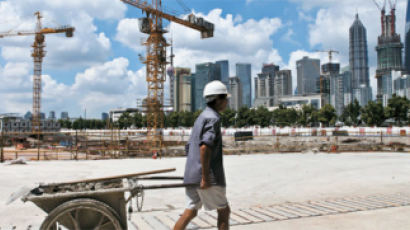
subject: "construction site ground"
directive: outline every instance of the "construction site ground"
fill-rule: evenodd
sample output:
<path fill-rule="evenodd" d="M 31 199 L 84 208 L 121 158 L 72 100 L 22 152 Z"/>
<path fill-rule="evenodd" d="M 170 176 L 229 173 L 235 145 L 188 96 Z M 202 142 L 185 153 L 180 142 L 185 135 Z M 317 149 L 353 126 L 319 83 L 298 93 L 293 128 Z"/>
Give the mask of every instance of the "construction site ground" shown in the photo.
<path fill-rule="evenodd" d="M 232 229 L 407 229 L 410 224 L 410 190 L 410 157 L 409 153 L 385 152 L 356 152 L 339 154 L 313 153 L 257 154 L 229 156 L 224 157 L 227 180 L 227 194 L 232 210 Z M 32 203 L 24 203 L 19 200 L 9 205 L 5 204 L 11 194 L 24 186 L 33 187 L 39 182 L 59 182 L 132 173 L 157 169 L 176 167 L 177 171 L 173 175 L 183 176 L 185 157 L 157 159 L 133 159 L 90 161 L 30 161 L 25 165 L 0 164 L 0 193 L 0 225 L 1 229 L 10 229 L 14 226 L 18 229 L 38 229 L 46 214 Z M 134 212 L 129 222 L 129 229 L 168 229 L 185 207 L 184 189 L 177 188 L 146 192 L 142 213 Z M 202 211 L 199 217 L 189 228 L 214 228 L 216 221 L 213 213 Z"/>

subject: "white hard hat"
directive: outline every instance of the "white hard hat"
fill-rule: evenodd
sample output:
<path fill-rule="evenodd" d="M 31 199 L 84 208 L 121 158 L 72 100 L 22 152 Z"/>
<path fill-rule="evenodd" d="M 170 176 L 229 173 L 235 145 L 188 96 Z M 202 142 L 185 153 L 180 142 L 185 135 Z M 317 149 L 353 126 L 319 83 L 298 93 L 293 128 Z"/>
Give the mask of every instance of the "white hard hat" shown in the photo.
<path fill-rule="evenodd" d="M 228 97 L 230 96 L 228 92 L 227 87 L 220 81 L 216 80 L 211 82 L 206 85 L 203 93 L 203 97 L 206 98 L 210 96 L 220 95 L 224 94 L 228 95 Z"/>

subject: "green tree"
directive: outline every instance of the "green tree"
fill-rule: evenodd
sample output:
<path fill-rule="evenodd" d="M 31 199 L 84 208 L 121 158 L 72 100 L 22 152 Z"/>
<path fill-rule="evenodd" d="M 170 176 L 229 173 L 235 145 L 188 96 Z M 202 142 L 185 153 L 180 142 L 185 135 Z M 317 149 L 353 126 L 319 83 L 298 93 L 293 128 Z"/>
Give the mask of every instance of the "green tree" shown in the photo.
<path fill-rule="evenodd" d="M 337 117 L 336 111 L 334 107 L 332 105 L 328 104 L 327 104 L 321 108 L 318 113 L 318 120 L 324 124 L 326 126 L 334 125 L 336 123 Z"/>
<path fill-rule="evenodd" d="M 392 118 L 395 120 L 395 124 L 399 126 L 403 126 L 402 125 L 407 123 L 410 119 L 409 114 L 410 106 L 410 102 L 407 98 L 399 96 L 398 96 L 394 94 L 392 98 L 388 100 L 388 105 L 385 110 L 386 116 L 386 118 Z"/>
<path fill-rule="evenodd" d="M 274 110 L 272 114 L 273 120 L 275 125 L 280 126 L 291 126 L 296 124 L 299 119 L 299 115 L 297 111 L 294 109 L 293 108 L 289 109 L 282 105 L 280 105 L 278 109 Z"/>
<path fill-rule="evenodd" d="M 122 114 L 118 121 L 118 125 L 120 129 L 130 128 L 128 127 L 130 127 L 132 123 L 132 119 L 129 113 L 127 112 L 126 112 Z"/>
<path fill-rule="evenodd" d="M 72 127 L 74 130 L 82 129 L 82 125 L 83 121 L 82 123 L 82 118 L 78 119 L 77 119 L 73 122 Z"/>
<path fill-rule="evenodd" d="M 141 113 L 139 112 L 135 112 L 132 116 L 132 126 L 133 124 L 136 128 L 140 128 L 143 127 L 143 117 Z"/>
<path fill-rule="evenodd" d="M 226 127 L 231 127 L 235 125 L 235 123 L 236 111 L 229 108 L 227 109 L 221 113 L 221 120 L 222 126 L 228 128 Z"/>
<path fill-rule="evenodd" d="M 372 101 L 370 101 L 366 106 L 362 108 L 361 113 L 362 113 L 361 117 L 364 123 L 365 123 L 369 126 L 381 126 L 386 119 L 385 112 L 382 104 L 379 102 L 376 103 Z"/>
<path fill-rule="evenodd" d="M 186 111 L 182 111 L 184 112 L 181 112 L 180 117 L 180 126 L 187 127 L 192 127 L 194 123 L 194 113 Z"/>
<path fill-rule="evenodd" d="M 250 109 L 246 107 L 243 107 L 239 109 L 236 121 L 236 126 L 238 127 L 242 127 L 251 126 L 253 122 L 252 119 L 251 111 Z"/>
<path fill-rule="evenodd" d="M 194 120 L 196 120 L 202 112 L 202 110 L 198 110 L 194 112 Z"/>
<path fill-rule="evenodd" d="M 179 126 L 179 112 L 172 112 L 167 116 L 166 117 L 166 127 L 170 127 L 175 128 Z"/>
<path fill-rule="evenodd" d="M 362 122 L 360 120 L 361 110 L 361 106 L 360 106 L 358 101 L 355 99 L 352 103 L 348 104 L 345 108 L 342 115 L 341 116 L 341 121 L 345 123 L 345 124 L 349 126 L 352 125 L 358 125 Z"/>
<path fill-rule="evenodd" d="M 272 114 L 266 107 L 260 106 L 255 110 L 254 111 L 254 117 L 253 115 L 254 124 L 258 125 L 262 127 L 267 127 L 271 125 L 272 115 Z"/>
<path fill-rule="evenodd" d="M 299 113 L 299 115 L 298 124 L 299 124 L 303 126 L 312 126 L 316 123 L 318 122 L 318 110 L 313 106 L 309 104 L 310 105 L 304 105 L 303 104 L 302 109 Z"/>

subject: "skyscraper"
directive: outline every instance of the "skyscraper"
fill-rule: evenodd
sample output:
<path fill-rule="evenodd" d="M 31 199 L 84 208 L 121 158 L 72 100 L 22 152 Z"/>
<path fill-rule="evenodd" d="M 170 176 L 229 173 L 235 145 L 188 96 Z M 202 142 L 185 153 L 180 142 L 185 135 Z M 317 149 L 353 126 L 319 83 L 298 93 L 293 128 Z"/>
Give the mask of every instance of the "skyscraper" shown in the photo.
<path fill-rule="evenodd" d="M 229 101 L 229 107 L 234 110 L 238 111 L 242 106 L 242 88 L 240 83 L 240 79 L 237 77 L 233 77 L 229 78 L 229 91 L 231 95 L 231 97 Z"/>
<path fill-rule="evenodd" d="M 221 77 L 220 80 L 226 85 L 230 84 L 229 83 L 229 75 L 230 77 L 229 70 L 229 61 L 227 60 L 220 60 L 222 61 L 218 61 L 215 63 L 218 69 L 218 71 Z"/>
<path fill-rule="evenodd" d="M 284 96 L 288 96 L 292 95 L 292 79 L 291 70 L 281 70 L 276 73 L 276 74 L 274 82 L 274 103 L 275 105 L 279 104 L 279 102 L 280 98 Z"/>
<path fill-rule="evenodd" d="M 258 74 L 256 78 L 254 79 L 255 81 L 255 98 L 254 105 L 252 106 L 257 107 L 262 106 L 269 107 L 274 105 L 275 85 L 275 78 L 277 74 L 279 71 L 279 66 L 277 66 L 273 64 L 264 64 L 262 68 L 262 72 Z"/>
<path fill-rule="evenodd" d="M 391 97 L 392 93 L 392 71 L 399 71 L 403 70 L 402 55 L 403 43 L 402 45 L 400 35 L 396 33 L 396 29 L 395 25 L 396 19 L 395 12 L 395 8 L 393 7 L 390 15 L 386 15 L 386 12 L 384 8 L 381 10 L 382 34 L 378 38 L 378 44 L 376 48 L 378 59 L 377 63 L 378 63 L 376 72 L 377 86 L 377 99 L 385 105 L 387 104 L 387 100 Z"/>
<path fill-rule="evenodd" d="M 174 87 L 175 87 L 173 91 L 174 93 L 173 97 L 174 105 L 173 104 L 174 111 L 180 112 L 181 111 L 191 111 L 191 70 L 188 68 L 177 68 L 179 67 L 175 68 L 175 76 Z"/>
<path fill-rule="evenodd" d="M 405 32 L 405 68 L 408 73 L 410 73 L 410 0 L 408 0 L 407 11 L 406 21 Z"/>
<path fill-rule="evenodd" d="M 193 80 L 193 85 L 192 100 L 193 106 L 192 104 L 193 111 L 196 111 L 200 109 L 204 109 L 206 104 L 204 99 L 203 96 L 203 91 L 205 87 L 206 84 L 214 80 L 221 80 L 219 72 L 216 64 L 208 62 L 208 63 L 197 64 L 196 67 L 196 71 L 195 76 Z"/>
<path fill-rule="evenodd" d="M 251 82 L 251 64 L 243 63 L 237 63 L 236 66 L 236 76 L 239 77 L 242 87 L 242 105 L 249 108 L 252 106 L 252 98 L 251 89 L 252 91 Z"/>
<path fill-rule="evenodd" d="M 298 95 L 302 95 L 313 94 L 317 92 L 317 88 L 316 84 L 318 81 L 320 77 L 320 60 L 318 59 L 312 59 L 308 57 L 303 57 L 303 59 L 297 61 L 297 82 L 298 92 L 297 90 Z"/>
<path fill-rule="evenodd" d="M 347 70 L 343 70 L 345 71 L 342 71 L 341 76 L 343 77 L 344 99 L 344 104 L 345 106 L 349 104 L 353 101 L 353 96 L 352 79 L 352 75 L 351 71 Z"/>
<path fill-rule="evenodd" d="M 69 119 L 69 115 L 68 112 L 61 112 L 61 114 L 60 118 L 63 120 L 68 120 Z"/>
<path fill-rule="evenodd" d="M 49 113 L 49 117 L 48 118 L 52 120 L 55 120 L 56 118 L 55 111 L 50 111 Z"/>
<path fill-rule="evenodd" d="M 104 122 L 105 121 L 109 119 L 109 114 L 105 112 L 101 113 L 101 118 Z"/>
<path fill-rule="evenodd" d="M 358 14 L 356 14 L 355 20 L 353 24 L 350 28 L 349 45 L 350 43 L 349 50 L 349 58 L 350 68 L 352 75 L 352 88 L 358 88 L 362 85 L 369 86 L 369 73 L 368 60 L 367 37 L 367 33 L 366 29 L 360 20 Z"/>

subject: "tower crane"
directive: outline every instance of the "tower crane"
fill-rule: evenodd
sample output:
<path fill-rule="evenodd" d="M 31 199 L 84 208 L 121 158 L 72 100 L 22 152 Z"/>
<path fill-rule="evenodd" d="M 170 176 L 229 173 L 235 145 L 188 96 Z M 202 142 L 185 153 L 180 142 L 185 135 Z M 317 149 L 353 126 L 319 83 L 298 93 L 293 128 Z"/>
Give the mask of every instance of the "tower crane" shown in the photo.
<path fill-rule="evenodd" d="M 166 79 L 166 66 L 167 62 L 166 49 L 169 45 L 163 35 L 167 32 L 163 26 L 163 19 L 173 22 L 198 31 L 201 33 L 201 38 L 208 38 L 213 37 L 214 25 L 200 17 L 190 14 L 187 20 L 181 19 L 173 15 L 164 12 L 162 8 L 162 0 L 151 0 L 152 4 L 147 3 L 147 1 L 133 0 L 120 0 L 123 2 L 140 9 L 147 16 L 139 19 L 139 28 L 141 32 L 150 35 L 144 44 L 146 47 L 146 57 L 144 63 L 146 66 L 146 77 L 148 92 L 146 100 L 147 114 L 147 140 L 150 145 L 151 150 L 153 154 L 161 152 L 163 141 L 162 133 L 164 118 L 163 108 L 164 100 L 164 83 Z"/>
<path fill-rule="evenodd" d="M 32 108 L 33 112 L 32 123 L 32 128 L 33 132 L 41 133 L 40 110 L 41 112 L 41 89 L 42 61 L 45 56 L 46 52 L 44 51 L 45 45 L 45 34 L 65 33 L 66 37 L 73 37 L 73 33 L 76 28 L 69 26 L 64 26 L 56 28 L 43 28 L 41 22 L 42 16 L 40 12 L 34 12 L 37 20 L 35 31 L 24 31 L 0 33 L 0 38 L 18 36 L 29 36 L 34 35 L 33 51 L 31 55 L 34 60 L 33 87 L 33 101 Z"/>
<path fill-rule="evenodd" d="M 315 52 L 328 53 L 329 61 L 329 63 L 332 63 L 333 55 L 334 53 L 339 54 L 339 51 L 334 50 L 331 49 L 327 50 L 318 50 Z"/>

